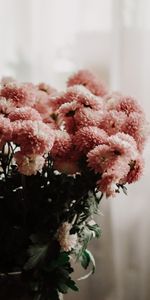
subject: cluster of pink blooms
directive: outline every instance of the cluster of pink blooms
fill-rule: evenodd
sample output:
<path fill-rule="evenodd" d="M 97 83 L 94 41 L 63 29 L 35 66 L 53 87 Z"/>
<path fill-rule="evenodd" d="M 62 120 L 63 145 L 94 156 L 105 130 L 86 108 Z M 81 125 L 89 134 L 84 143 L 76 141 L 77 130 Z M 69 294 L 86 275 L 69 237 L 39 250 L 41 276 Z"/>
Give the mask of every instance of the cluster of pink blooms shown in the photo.
<path fill-rule="evenodd" d="M 41 83 L 37 85 L 30 83 L 19 83 L 11 78 L 3 78 L 0 84 L 0 148 L 2 149 L 6 142 L 17 146 L 14 158 L 18 167 L 19 172 L 25 175 L 35 175 L 44 167 L 46 155 L 49 155 L 56 170 L 70 174 L 82 173 L 82 166 L 81 161 L 86 162 L 87 169 L 91 170 L 98 175 L 97 188 L 108 196 L 113 196 L 116 192 L 119 184 L 131 183 L 137 181 L 143 173 L 143 159 L 142 154 L 148 134 L 148 125 L 143 110 L 134 98 L 117 93 L 109 93 L 103 82 L 88 71 L 82 70 L 70 77 L 67 83 L 67 87 L 65 91 L 60 93 L 55 89 L 45 83 Z"/>

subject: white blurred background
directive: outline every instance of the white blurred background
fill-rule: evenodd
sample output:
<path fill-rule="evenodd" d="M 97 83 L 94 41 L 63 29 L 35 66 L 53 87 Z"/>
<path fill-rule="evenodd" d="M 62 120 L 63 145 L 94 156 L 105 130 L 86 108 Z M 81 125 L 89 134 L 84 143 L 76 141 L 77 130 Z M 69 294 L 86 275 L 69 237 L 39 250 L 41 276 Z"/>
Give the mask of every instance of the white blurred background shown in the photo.
<path fill-rule="evenodd" d="M 150 119 L 150 0 L 0 0 L 0 76 L 13 76 L 22 81 L 45 81 L 60 89 L 64 87 L 67 76 L 77 70 L 83 68 L 93 71 L 105 80 L 111 89 L 119 90 L 136 97 L 144 108 L 148 119 Z M 103 230 L 103 234 L 101 240 L 93 243 L 91 247 L 95 255 L 97 266 L 97 273 L 84 282 L 80 282 L 80 294 L 71 293 L 64 299 L 73 300 L 150 300 L 150 286 L 149 282 L 150 274 L 150 188 L 149 184 L 150 172 L 150 142 L 145 149 L 145 174 L 140 182 L 128 188 L 128 197 L 122 194 L 115 199 L 104 200 L 101 209 L 103 214 L 98 220 Z M 79 269 L 75 277 L 79 276 Z"/>

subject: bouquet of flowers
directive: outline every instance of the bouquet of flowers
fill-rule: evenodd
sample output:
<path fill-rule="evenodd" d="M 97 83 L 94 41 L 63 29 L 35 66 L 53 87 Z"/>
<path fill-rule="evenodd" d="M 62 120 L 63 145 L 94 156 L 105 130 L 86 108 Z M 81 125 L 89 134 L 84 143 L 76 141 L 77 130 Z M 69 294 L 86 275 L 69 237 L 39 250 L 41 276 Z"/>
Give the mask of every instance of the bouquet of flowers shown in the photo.
<path fill-rule="evenodd" d="M 104 83 L 88 71 L 82 70 L 68 78 L 66 91 L 60 92 L 43 82 L 37 85 L 30 83 L 19 83 L 11 78 L 2 78 L 0 85 L 0 246 L 0 292 L 7 282 L 11 288 L 16 285 L 19 279 L 21 291 L 25 290 L 28 299 L 41 300 L 59 300 L 59 293 L 67 293 L 68 289 L 79 290 L 70 275 L 73 271 L 72 262 L 73 258 L 80 263 L 86 270 L 91 264 L 91 271 L 87 274 L 93 273 L 95 269 L 94 259 L 87 247 L 92 238 L 98 238 L 100 234 L 100 228 L 94 220 L 94 214 L 99 213 L 99 203 L 103 196 L 109 197 L 114 196 L 121 191 L 126 192 L 126 185 L 136 181 L 141 177 L 143 170 L 143 159 L 142 154 L 147 136 L 147 122 L 143 111 L 139 104 L 131 97 L 108 91 Z M 16 299 L 21 299 L 18 287 Z M 4 294 L 1 299 L 5 299 Z"/>

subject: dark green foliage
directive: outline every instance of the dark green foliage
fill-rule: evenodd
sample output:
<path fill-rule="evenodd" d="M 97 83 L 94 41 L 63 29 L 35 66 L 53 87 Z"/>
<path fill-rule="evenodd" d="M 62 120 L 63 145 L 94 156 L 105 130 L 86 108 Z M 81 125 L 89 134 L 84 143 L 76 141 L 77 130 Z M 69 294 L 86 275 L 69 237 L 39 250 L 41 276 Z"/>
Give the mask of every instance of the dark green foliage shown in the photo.
<path fill-rule="evenodd" d="M 12 165 L 11 173 L 7 172 L 6 176 L 1 176 L 0 183 L 0 272 L 5 274 L 18 271 L 21 272 L 21 277 L 32 295 L 34 300 L 59 300 L 58 292 L 67 293 L 69 288 L 75 291 L 78 290 L 70 275 L 73 271 L 70 261 L 70 255 L 75 255 L 85 270 L 93 259 L 89 251 L 86 250 L 89 241 L 94 237 L 99 237 L 100 231 L 98 225 L 88 223 L 88 219 L 98 212 L 98 205 L 101 199 L 98 195 L 95 189 L 95 184 L 98 178 L 95 174 L 84 168 L 82 173 L 75 176 L 71 176 L 54 172 L 50 158 L 47 158 L 47 164 L 41 173 L 39 173 L 35 176 L 24 176 L 18 173 L 16 167 Z M 78 251 L 62 252 L 56 237 L 58 228 L 65 222 L 72 222 L 73 226 L 70 233 L 72 234 L 77 233 L 79 241 L 81 246 Z"/>

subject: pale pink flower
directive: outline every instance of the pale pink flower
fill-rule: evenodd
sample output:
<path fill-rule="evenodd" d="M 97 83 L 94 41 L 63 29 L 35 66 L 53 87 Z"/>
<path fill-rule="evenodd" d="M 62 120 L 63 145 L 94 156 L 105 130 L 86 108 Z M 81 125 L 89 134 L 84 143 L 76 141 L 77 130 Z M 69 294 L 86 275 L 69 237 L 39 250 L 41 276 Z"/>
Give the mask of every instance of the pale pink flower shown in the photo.
<path fill-rule="evenodd" d="M 53 112 L 53 108 L 52 110 L 50 96 L 45 92 L 41 90 L 36 90 L 36 97 L 35 102 L 33 106 L 33 108 L 37 110 L 40 114 L 43 119 L 48 118 Z"/>
<path fill-rule="evenodd" d="M 139 154 L 139 156 L 135 161 L 131 161 L 130 164 L 130 170 L 128 174 L 127 173 L 126 182 L 128 182 L 130 184 L 134 182 L 139 180 L 143 174 L 144 168 L 144 159 Z"/>
<path fill-rule="evenodd" d="M 72 137 L 67 132 L 60 130 L 56 130 L 54 131 L 55 135 L 55 140 L 53 146 L 51 150 L 51 156 L 54 158 L 64 158 L 68 156 L 73 147 L 72 141 Z"/>
<path fill-rule="evenodd" d="M 57 110 L 62 104 L 70 102 L 75 101 L 81 105 L 81 106 L 90 107 L 97 110 L 103 108 L 103 100 L 101 97 L 97 97 L 91 93 L 88 89 L 83 86 L 79 85 L 75 85 L 77 86 L 69 87 L 64 93 L 60 93 L 54 97 L 51 98 L 51 103 L 54 110 Z"/>
<path fill-rule="evenodd" d="M 1 81 L 1 85 L 4 86 L 5 86 L 10 83 L 16 83 L 16 81 L 13 77 L 7 76 L 3 76 L 5 77 L 2 77 Z"/>
<path fill-rule="evenodd" d="M 99 127 L 104 130 L 110 135 L 112 135 L 120 131 L 121 131 L 122 126 L 124 125 L 127 118 L 126 114 L 124 112 L 120 111 L 120 112 L 113 110 L 110 111 L 105 113 L 102 119 L 99 123 Z"/>
<path fill-rule="evenodd" d="M 120 132 L 116 134 L 109 137 L 108 140 L 107 140 L 111 150 L 118 155 L 120 155 L 128 158 L 129 162 L 131 159 L 135 159 L 138 155 L 138 153 L 136 143 L 132 136 L 129 135 L 122 132 Z"/>
<path fill-rule="evenodd" d="M 143 111 L 141 107 L 136 100 L 132 97 L 128 96 L 125 96 L 119 99 L 121 100 L 117 103 L 116 108 L 117 111 L 121 111 L 125 112 L 128 117 L 131 113 L 135 112 L 140 114 L 143 115 Z"/>
<path fill-rule="evenodd" d="M 105 144 L 107 140 L 108 134 L 103 130 L 93 126 L 89 126 L 87 127 L 83 127 L 78 130 L 75 134 L 73 139 L 74 143 L 74 145 L 76 145 L 77 150 L 80 151 L 85 154 L 89 152 L 91 150 L 96 146 L 100 144 Z"/>
<path fill-rule="evenodd" d="M 88 160 L 87 159 L 89 168 L 93 169 L 96 173 L 102 173 L 106 171 L 107 171 L 107 169 L 111 167 L 117 159 L 118 157 L 118 155 L 114 153 L 110 146 L 103 144 L 104 145 L 99 145 L 95 147 L 95 148 L 88 152 L 87 156 Z"/>
<path fill-rule="evenodd" d="M 68 86 L 81 85 L 85 86 L 88 89 L 95 95 L 98 96 L 103 96 L 107 93 L 107 89 L 106 86 L 103 81 L 98 78 L 89 71 L 87 70 L 81 70 L 75 74 L 72 75 L 69 79 L 67 83 Z"/>
<path fill-rule="evenodd" d="M 107 93 L 104 97 L 104 100 L 105 106 L 108 111 L 111 110 L 116 110 L 116 106 L 119 102 L 122 97 L 122 94 L 118 92 L 112 92 L 108 94 Z"/>
<path fill-rule="evenodd" d="M 98 190 L 105 194 L 107 198 L 110 197 L 115 197 L 117 189 L 117 187 L 115 179 L 113 176 L 114 175 L 104 175 L 102 179 L 97 181 L 97 186 Z"/>
<path fill-rule="evenodd" d="M 109 145 L 104 145 L 98 146 L 88 153 L 88 164 L 90 168 L 94 169 L 94 171 L 102 174 L 100 179 L 97 184 L 100 191 L 106 194 L 107 197 L 114 196 L 117 190 L 117 185 L 121 182 L 127 182 L 126 176 L 130 173 L 130 162 L 139 157 L 135 141 L 132 137 L 126 134 L 122 133 L 118 133 L 112 136 L 107 139 Z"/>
<path fill-rule="evenodd" d="M 18 171 L 22 174 L 28 176 L 35 175 L 42 170 L 43 166 L 44 166 L 45 160 L 42 155 L 37 155 L 31 154 L 33 155 L 26 155 L 20 151 L 16 153 L 14 157 L 18 167 Z"/>
<path fill-rule="evenodd" d="M 80 103 L 77 102 L 77 101 L 73 101 L 71 102 L 67 102 L 61 105 L 57 112 L 61 117 L 65 117 L 74 116 L 74 115 L 76 111 L 77 110 L 81 107 Z"/>
<path fill-rule="evenodd" d="M 70 251 L 76 247 L 78 238 L 76 233 L 74 234 L 70 234 L 70 231 L 72 227 L 72 224 L 71 224 L 67 222 L 66 222 L 64 223 L 63 223 L 60 227 L 57 232 L 57 239 L 59 243 L 62 250 L 67 252 Z"/>
<path fill-rule="evenodd" d="M 106 194 L 106 197 L 115 196 L 118 189 L 117 185 L 121 180 L 123 178 L 127 175 L 130 169 L 130 167 L 126 158 L 124 157 L 118 157 L 114 162 L 111 167 L 106 170 L 102 175 L 102 178 L 97 182 L 98 188 L 100 191 Z"/>
<path fill-rule="evenodd" d="M 48 119 L 50 116 L 52 112 L 48 105 L 47 101 L 38 101 L 40 102 L 36 102 L 33 107 L 36 111 L 38 111 L 41 116 L 43 120 L 46 119 Z"/>
<path fill-rule="evenodd" d="M 42 119 L 39 113 L 34 109 L 30 107 L 26 106 L 23 107 L 17 108 L 15 108 L 9 115 L 9 119 L 12 121 L 22 120 L 26 120 L 37 121 L 35 120 L 41 121 Z"/>
<path fill-rule="evenodd" d="M 53 145 L 54 141 L 54 131 L 48 126 L 42 122 L 40 121 L 32 121 L 29 120 L 25 121 L 17 121 L 12 123 L 13 125 L 13 142 L 19 145 L 20 145 L 22 153 L 26 155 L 31 154 L 37 154 L 42 155 L 50 151 Z"/>
<path fill-rule="evenodd" d="M 53 111 L 57 111 L 59 107 L 63 104 L 68 102 L 72 102 L 74 99 L 74 93 L 68 89 L 67 91 L 63 92 L 59 92 L 54 96 L 51 97 L 51 105 L 53 109 Z"/>
<path fill-rule="evenodd" d="M 52 113 L 51 115 L 45 118 L 43 118 L 43 122 L 47 125 L 52 129 L 55 130 L 59 130 L 60 126 L 61 126 L 62 120 L 58 117 L 56 115 L 56 119 L 55 120 L 55 115 L 54 117 Z"/>
<path fill-rule="evenodd" d="M 114 168 L 116 168 L 115 165 L 118 161 L 118 160 L 121 156 L 124 161 L 128 165 L 130 161 L 137 158 L 138 154 L 137 147 L 136 149 L 136 144 L 133 138 L 123 133 L 119 133 L 117 134 L 107 138 L 107 142 L 106 140 L 107 145 L 99 145 L 97 146 L 87 154 L 89 167 L 93 169 L 96 173 L 101 173 L 106 172 L 113 167 Z"/>
<path fill-rule="evenodd" d="M 88 126 L 96 126 L 98 127 L 102 119 L 103 119 L 104 113 L 102 110 L 98 111 L 96 111 L 88 107 L 84 107 L 84 108 L 79 109 L 76 113 L 74 117 L 77 129 L 78 128 Z"/>
<path fill-rule="evenodd" d="M 136 142 L 137 144 L 137 146 L 140 152 L 142 152 L 143 149 L 146 141 L 149 134 L 149 133 L 147 129 L 147 124 L 144 117 L 141 114 L 137 113 L 133 112 L 135 113 L 131 113 L 127 119 L 126 122 L 122 128 L 122 131 L 132 136 Z"/>
<path fill-rule="evenodd" d="M 43 120 L 44 123 L 48 123 L 52 128 L 57 129 L 59 128 L 60 118 L 57 113 L 55 113 L 51 104 L 51 97 L 45 92 L 41 90 L 38 90 L 36 93 L 36 100 L 33 106 L 33 108 L 37 110 L 41 116 Z"/>
<path fill-rule="evenodd" d="M 0 148 L 8 141 L 10 141 L 12 136 L 12 127 L 9 119 L 6 118 L 1 115 L 0 116 Z"/>
<path fill-rule="evenodd" d="M 76 129 L 75 121 L 74 119 L 74 115 L 76 111 L 76 109 L 80 106 L 76 101 L 69 102 L 67 102 L 61 105 L 59 109 L 57 111 L 57 118 L 59 123 L 60 129 L 62 125 L 66 130 L 68 132 L 72 134 Z"/>
<path fill-rule="evenodd" d="M 118 156 L 118 158 L 116 159 L 111 167 L 107 169 L 107 171 L 103 173 L 102 178 L 106 175 L 106 176 L 110 176 L 109 175 L 114 177 L 115 180 L 116 178 L 116 183 L 120 183 L 118 182 L 127 175 L 130 169 L 129 162 L 127 158 L 128 157 L 122 156 Z"/>
<path fill-rule="evenodd" d="M 33 88 L 29 87 L 29 85 L 25 84 L 20 84 L 13 82 L 12 82 L 2 87 L 2 88 L 0 91 L 0 96 L 1 96 L 7 99 L 11 99 L 13 104 L 17 107 L 25 106 L 27 105 L 32 106 L 35 100 L 35 92 Z"/>
<path fill-rule="evenodd" d="M 11 99 L 7 100 L 6 98 L 2 97 L 0 97 L 0 114 L 4 114 L 2 115 L 6 116 L 12 111 L 16 108 L 15 107 Z"/>
<path fill-rule="evenodd" d="M 68 88 L 68 92 L 69 92 L 72 98 L 72 101 L 77 101 L 75 102 L 80 103 L 80 105 L 85 107 L 89 107 L 93 109 L 98 110 L 103 108 L 103 99 L 92 94 L 88 89 L 81 85 L 78 85 Z"/>
<path fill-rule="evenodd" d="M 48 94 L 49 95 L 53 95 L 58 91 L 56 89 L 49 85 L 43 82 L 42 82 L 37 85 L 38 89 Z"/>
<path fill-rule="evenodd" d="M 80 107 L 80 104 L 75 101 L 72 101 L 72 102 L 61 105 L 58 111 L 58 114 L 63 121 L 66 129 L 69 133 L 74 133 L 76 130 L 86 126 L 98 126 L 104 114 L 102 110 L 99 111 L 91 109 L 92 108 L 86 107 Z"/>

